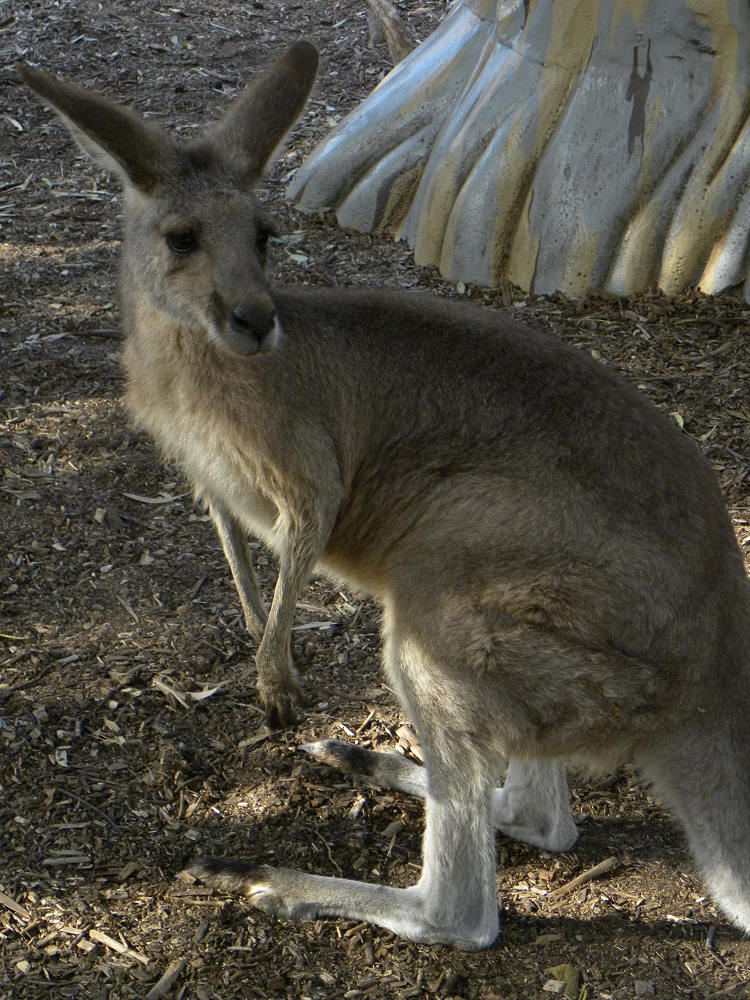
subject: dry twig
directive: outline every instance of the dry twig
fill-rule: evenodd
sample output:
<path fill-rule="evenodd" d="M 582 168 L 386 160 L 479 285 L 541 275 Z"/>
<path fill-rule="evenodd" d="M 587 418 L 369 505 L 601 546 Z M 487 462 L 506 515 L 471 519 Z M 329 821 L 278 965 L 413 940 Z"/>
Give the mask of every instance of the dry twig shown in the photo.
<path fill-rule="evenodd" d="M 146 995 L 146 1000 L 156 1000 L 167 995 L 183 971 L 187 963 L 187 958 L 181 958 L 172 962 L 158 981 Z"/>
<path fill-rule="evenodd" d="M 572 891 L 582 885 L 594 879 L 616 867 L 619 863 L 617 857 L 611 856 L 571 880 L 562 886 L 550 892 L 546 897 L 548 902 L 552 902 L 557 900 L 562 896 Z"/>

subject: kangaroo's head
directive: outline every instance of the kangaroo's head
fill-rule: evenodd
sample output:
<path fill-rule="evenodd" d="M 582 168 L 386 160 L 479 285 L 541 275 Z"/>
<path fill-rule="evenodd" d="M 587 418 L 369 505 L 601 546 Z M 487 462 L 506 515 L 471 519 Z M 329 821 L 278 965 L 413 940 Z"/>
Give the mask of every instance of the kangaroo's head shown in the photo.
<path fill-rule="evenodd" d="M 156 126 L 106 98 L 24 64 L 17 66 L 22 79 L 58 112 L 84 150 L 121 179 L 126 194 L 124 278 L 180 328 L 204 332 L 217 344 L 244 356 L 273 346 L 278 328 L 275 310 L 264 274 L 265 247 L 274 226 L 258 206 L 252 190 L 278 144 L 302 110 L 316 75 L 318 56 L 312 45 L 303 41 L 294 44 L 243 92 L 220 121 L 188 143 L 178 143 Z"/>

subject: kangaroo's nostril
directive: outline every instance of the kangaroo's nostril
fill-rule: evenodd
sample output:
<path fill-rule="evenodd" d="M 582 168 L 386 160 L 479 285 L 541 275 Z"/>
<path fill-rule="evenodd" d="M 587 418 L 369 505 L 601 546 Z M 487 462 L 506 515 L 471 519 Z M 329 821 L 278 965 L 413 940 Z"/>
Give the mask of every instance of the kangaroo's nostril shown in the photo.
<path fill-rule="evenodd" d="M 236 327 L 241 328 L 250 329 L 254 324 L 255 311 L 247 304 L 241 304 L 234 307 L 231 313 L 231 321 Z"/>
<path fill-rule="evenodd" d="M 251 333 L 258 338 L 261 339 L 269 333 L 275 322 L 276 312 L 273 302 L 269 299 L 242 302 L 234 305 L 230 314 L 230 321 L 234 330 L 239 333 Z"/>

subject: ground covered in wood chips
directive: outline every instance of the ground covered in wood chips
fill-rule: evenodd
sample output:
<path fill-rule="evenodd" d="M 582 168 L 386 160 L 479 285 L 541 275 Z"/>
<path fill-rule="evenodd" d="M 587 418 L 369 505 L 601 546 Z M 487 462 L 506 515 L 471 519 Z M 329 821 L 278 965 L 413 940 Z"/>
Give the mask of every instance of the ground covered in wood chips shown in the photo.
<path fill-rule="evenodd" d="M 716 914 L 672 821 L 628 771 L 572 784 L 581 837 L 576 850 L 556 857 L 498 837 L 498 888 L 504 911 L 503 936 L 484 954 L 412 945 L 377 929 L 337 920 L 293 926 L 265 916 L 245 903 L 174 880 L 195 852 L 246 856 L 324 872 L 408 885 L 420 872 L 421 803 L 331 774 L 298 751 L 302 742 L 331 735 L 383 749 L 399 742 L 400 715 L 379 674 L 378 611 L 358 595 L 314 580 L 300 603 L 295 641 L 312 704 L 298 730 L 267 734 L 254 692 L 253 645 L 245 638 L 233 586 L 209 521 L 193 504 L 188 484 L 128 424 L 120 405 L 118 313 L 115 301 L 119 191 L 74 148 L 57 122 L 14 80 L 13 62 L 19 55 L 117 97 L 184 133 L 223 108 L 256 67 L 302 34 L 318 44 L 323 62 L 314 96 L 267 184 L 267 197 L 287 231 L 272 247 L 271 269 L 287 281 L 433 287 L 455 295 L 435 274 L 415 270 L 405 247 L 339 232 L 331 219 L 298 218 L 283 199 L 285 185 L 307 151 L 390 67 L 385 45 L 370 46 L 365 0 L 261 0 L 228 6 L 184 0 L 150 4 L 0 0 L 0 508 L 0 998 L 92 997 L 526 998 L 546 996 L 572 974 L 566 995 L 593 998 L 749 997 L 750 944 Z M 748 309 L 736 299 L 650 297 L 628 302 L 593 295 L 582 303 L 461 290 L 548 328 L 625 372 L 697 440 L 718 470 L 740 541 L 750 541 Z M 424 38 L 446 8 L 441 0 L 401 0 L 400 7 L 415 38 Z M 266 594 L 275 579 L 272 558 L 255 547 Z M 577 888 L 568 882 L 611 857 L 611 868 Z"/>

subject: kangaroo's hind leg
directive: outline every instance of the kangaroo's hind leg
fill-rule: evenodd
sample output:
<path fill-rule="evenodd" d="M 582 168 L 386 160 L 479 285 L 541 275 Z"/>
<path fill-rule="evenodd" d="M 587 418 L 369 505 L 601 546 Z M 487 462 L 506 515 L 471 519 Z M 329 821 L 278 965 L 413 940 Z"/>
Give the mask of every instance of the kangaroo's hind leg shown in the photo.
<path fill-rule="evenodd" d="M 492 797 L 492 811 L 494 826 L 507 836 L 549 851 L 569 850 L 576 842 L 578 833 L 570 807 L 566 772 L 563 763 L 557 760 L 525 760 L 511 758 L 503 787 L 494 789 Z M 362 775 L 380 787 L 390 788 L 420 797 L 426 797 L 427 775 L 425 768 L 403 755 L 393 752 L 376 752 L 334 739 L 327 739 L 302 747 L 318 761 L 340 770 Z"/>
<path fill-rule="evenodd" d="M 493 797 L 493 814 L 495 826 L 506 835 L 549 851 L 567 851 L 577 842 L 578 834 L 570 806 L 569 791 L 565 766 L 560 760 L 525 760 L 511 758 L 503 786 L 495 790 Z"/>
<path fill-rule="evenodd" d="M 210 885 L 246 895 L 255 906 L 280 918 L 309 920 L 330 916 L 374 923 L 413 941 L 453 944 L 471 951 L 491 945 L 499 931 L 494 834 L 490 806 L 491 786 L 453 772 L 447 780 L 440 780 L 440 793 L 427 795 L 423 872 L 418 884 L 405 889 L 313 874 L 233 859 L 199 858 L 188 868 L 188 873 Z"/>
<path fill-rule="evenodd" d="M 303 872 L 231 860 L 201 859 L 188 872 L 213 885 L 245 893 L 257 907 L 283 918 L 313 919 L 323 916 L 337 916 L 374 923 L 415 941 L 452 944 L 472 950 L 492 944 L 499 931 L 495 841 L 492 810 L 493 772 L 480 747 L 463 733 L 440 725 L 440 705 L 424 706 L 409 697 L 415 690 L 407 676 L 428 678 L 435 668 L 423 658 L 418 649 L 411 648 L 406 668 L 392 667 L 391 674 L 403 672 L 406 681 L 400 686 L 408 713 L 418 721 L 425 757 L 426 826 L 423 844 L 423 869 L 418 883 L 406 889 L 314 875 Z M 398 643 L 392 637 L 388 642 L 390 661 L 401 659 Z M 446 752 L 447 747 L 459 747 L 458 753 Z"/>

